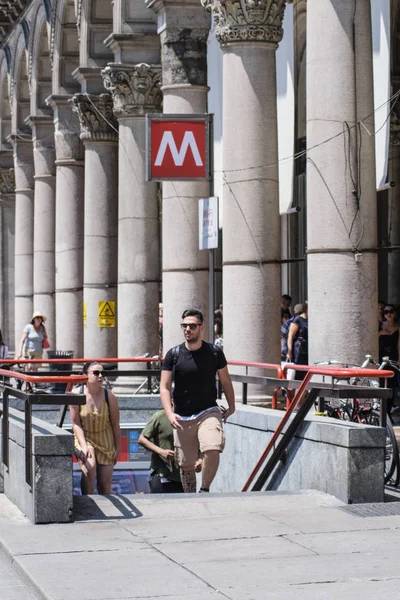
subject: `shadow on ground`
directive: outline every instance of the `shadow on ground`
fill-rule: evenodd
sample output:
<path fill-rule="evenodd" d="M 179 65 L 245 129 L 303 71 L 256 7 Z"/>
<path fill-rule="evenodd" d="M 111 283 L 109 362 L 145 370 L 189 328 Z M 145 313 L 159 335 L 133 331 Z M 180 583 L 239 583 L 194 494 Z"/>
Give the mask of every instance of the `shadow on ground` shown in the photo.
<path fill-rule="evenodd" d="M 115 519 L 136 519 L 143 516 L 142 512 L 133 504 L 127 496 L 111 495 L 101 497 L 97 496 L 95 501 L 91 496 L 74 496 L 73 511 L 73 521 L 105 520 L 109 521 Z"/>

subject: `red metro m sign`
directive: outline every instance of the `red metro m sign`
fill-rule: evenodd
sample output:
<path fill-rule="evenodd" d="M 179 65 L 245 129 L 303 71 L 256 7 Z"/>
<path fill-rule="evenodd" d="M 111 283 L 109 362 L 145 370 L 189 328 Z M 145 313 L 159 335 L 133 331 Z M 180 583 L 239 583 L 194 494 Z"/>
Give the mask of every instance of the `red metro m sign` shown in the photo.
<path fill-rule="evenodd" d="M 212 116 L 203 114 L 199 115 L 146 114 L 146 181 L 189 180 L 211 180 L 210 144 L 211 136 Z"/>

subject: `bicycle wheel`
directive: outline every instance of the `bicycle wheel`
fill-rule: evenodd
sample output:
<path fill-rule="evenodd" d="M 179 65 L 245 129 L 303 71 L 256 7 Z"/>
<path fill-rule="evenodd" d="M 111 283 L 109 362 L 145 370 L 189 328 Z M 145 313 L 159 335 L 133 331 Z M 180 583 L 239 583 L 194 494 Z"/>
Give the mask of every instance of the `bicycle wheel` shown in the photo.
<path fill-rule="evenodd" d="M 395 470 L 399 471 L 400 462 L 398 446 L 396 437 L 390 417 L 387 414 L 386 433 L 385 469 L 385 483 L 389 482 L 394 474 Z M 365 415 L 367 424 L 375 426 L 380 426 L 380 416 L 378 410 L 371 410 Z"/>

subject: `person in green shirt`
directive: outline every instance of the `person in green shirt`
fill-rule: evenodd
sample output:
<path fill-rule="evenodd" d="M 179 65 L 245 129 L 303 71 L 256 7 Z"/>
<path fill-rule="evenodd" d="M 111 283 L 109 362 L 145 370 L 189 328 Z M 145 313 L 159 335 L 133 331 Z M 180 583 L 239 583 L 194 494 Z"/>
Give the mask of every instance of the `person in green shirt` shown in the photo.
<path fill-rule="evenodd" d="M 149 485 L 151 493 L 183 493 L 179 468 L 175 459 L 173 435 L 173 430 L 164 410 L 160 410 L 155 413 L 151 417 L 144 428 L 139 438 L 139 443 L 152 453 Z"/>

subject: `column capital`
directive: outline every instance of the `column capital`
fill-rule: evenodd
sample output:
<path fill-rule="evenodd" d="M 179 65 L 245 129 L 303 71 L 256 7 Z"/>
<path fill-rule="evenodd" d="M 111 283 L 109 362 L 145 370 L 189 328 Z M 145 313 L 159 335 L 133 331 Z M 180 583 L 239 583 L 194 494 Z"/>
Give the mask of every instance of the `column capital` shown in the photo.
<path fill-rule="evenodd" d="M 161 86 L 162 76 L 162 72 L 161 65 L 149 65 L 145 63 L 133 65 L 110 63 L 102 72 L 104 86 L 107 91 L 111 93 L 113 101 L 114 113 L 117 118 L 133 116 L 143 116 L 147 113 L 156 113 L 161 112 L 162 98 Z"/>
<path fill-rule="evenodd" d="M 99 95 L 81 94 L 75 94 L 72 98 L 73 111 L 77 113 L 79 119 L 81 131 L 80 137 L 82 141 L 116 141 L 118 137 L 117 129 L 118 123 L 113 113 L 113 102 L 110 94 L 104 93 Z"/>
<path fill-rule="evenodd" d="M 216 37 L 221 44 L 236 42 L 259 42 L 279 44 L 283 36 L 283 30 L 282 26 L 286 0 L 201 0 L 201 4 L 207 11 L 212 12 L 214 20 Z"/>
<path fill-rule="evenodd" d="M 84 148 L 80 138 L 80 127 L 77 115 L 73 112 L 71 103 L 72 95 L 52 95 L 46 98 L 46 104 L 50 106 L 53 110 L 55 133 L 54 133 L 56 153 L 57 164 L 72 164 L 76 161 L 83 161 L 84 157 Z"/>
<path fill-rule="evenodd" d="M 211 22 L 210 15 L 205 12 L 198 0 L 185 0 L 184 4 L 181 0 L 145 0 L 146 6 L 153 9 L 157 15 L 158 32 L 160 36 L 162 47 L 163 86 L 177 85 L 198 86 L 207 86 L 207 43 Z"/>
<path fill-rule="evenodd" d="M 0 168 L 0 197 L 7 195 L 11 195 L 15 193 L 15 172 L 13 168 Z"/>

